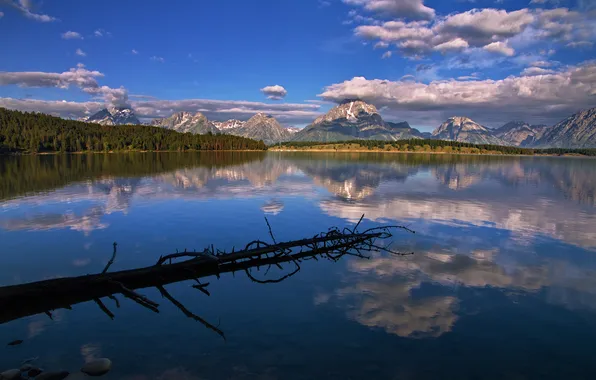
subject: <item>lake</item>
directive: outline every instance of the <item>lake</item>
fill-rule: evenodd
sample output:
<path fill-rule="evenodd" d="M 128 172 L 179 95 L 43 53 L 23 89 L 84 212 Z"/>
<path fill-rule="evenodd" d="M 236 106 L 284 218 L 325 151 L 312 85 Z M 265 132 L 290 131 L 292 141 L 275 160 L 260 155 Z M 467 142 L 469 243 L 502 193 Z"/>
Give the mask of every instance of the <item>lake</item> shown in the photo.
<path fill-rule="evenodd" d="M 102 300 L 115 316 L 113 321 L 92 301 L 53 311 L 51 319 L 43 313 L 0 324 L 0 370 L 18 367 L 25 358 L 38 357 L 36 364 L 48 369 L 76 370 L 89 359 L 107 357 L 113 360 L 113 370 L 102 379 L 149 380 L 206 379 L 594 379 L 596 369 L 596 160 L 584 158 L 465 156 L 398 154 L 235 153 L 110 154 L 0 157 L 0 285 L 7 286 L 45 279 L 101 272 L 112 255 L 112 242 L 118 242 L 118 255 L 110 271 L 153 265 L 160 255 L 187 249 L 242 247 L 252 239 L 270 240 L 266 216 L 278 241 L 310 237 L 333 226 L 353 227 L 364 213 L 362 227 L 401 224 L 417 232 L 395 231 L 391 248 L 415 254 L 406 257 L 374 253 L 369 260 L 347 256 L 338 261 L 307 261 L 296 275 L 276 284 L 257 284 L 242 273 L 208 278 L 210 297 L 192 288 L 193 280 L 166 286 L 171 295 L 200 317 L 222 329 L 225 339 L 186 316 L 153 288 L 138 290 L 161 305 L 156 314 L 121 296 L 119 309 L 110 298 Z M 5 346 L 15 339 L 25 340 L 20 346 Z"/>

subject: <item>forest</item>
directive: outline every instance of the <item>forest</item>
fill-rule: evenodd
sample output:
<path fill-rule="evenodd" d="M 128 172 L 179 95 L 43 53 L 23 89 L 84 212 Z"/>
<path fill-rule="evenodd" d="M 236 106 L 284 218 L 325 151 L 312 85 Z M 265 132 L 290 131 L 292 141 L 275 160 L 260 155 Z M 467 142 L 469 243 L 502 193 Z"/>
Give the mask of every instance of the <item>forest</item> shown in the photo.
<path fill-rule="evenodd" d="M 573 149 L 567 148 L 554 148 L 542 149 L 524 148 L 512 146 L 486 145 L 444 140 L 420 139 L 408 139 L 406 140 L 390 141 L 368 140 L 355 140 L 325 143 L 323 142 L 287 142 L 279 144 L 278 150 L 296 149 L 297 150 L 319 150 L 352 151 L 360 150 L 383 151 L 424 152 L 449 153 L 492 154 L 527 155 L 575 155 L 596 156 L 596 148 Z"/>
<path fill-rule="evenodd" d="M 182 133 L 162 128 L 142 125 L 108 126 L 72 120 L 68 120 L 40 113 L 28 113 L 0 108 L 0 153 L 87 152 L 134 151 L 182 151 L 205 150 L 266 150 L 266 145 L 262 142 L 232 135 L 216 134 L 197 135 L 188 133 Z"/>

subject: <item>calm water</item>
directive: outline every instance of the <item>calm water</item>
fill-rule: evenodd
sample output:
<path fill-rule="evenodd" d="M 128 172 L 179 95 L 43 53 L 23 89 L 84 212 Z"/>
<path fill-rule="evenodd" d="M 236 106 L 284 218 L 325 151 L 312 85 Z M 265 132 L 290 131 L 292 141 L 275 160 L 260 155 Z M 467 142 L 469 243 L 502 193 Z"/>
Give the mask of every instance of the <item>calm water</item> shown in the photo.
<path fill-rule="evenodd" d="M 407 257 L 374 256 L 371 260 L 344 258 L 339 262 L 311 261 L 295 276 L 279 284 L 259 285 L 239 274 L 210 279 L 210 298 L 183 282 L 166 286 L 169 292 L 192 311 L 224 330 L 227 341 L 185 316 L 152 289 L 139 291 L 161 304 L 157 315 L 122 297 L 119 310 L 109 298 L 104 301 L 117 317 L 112 322 L 92 301 L 54 312 L 54 321 L 41 314 L 0 325 L 0 370 L 16 367 L 25 358 L 39 356 L 38 364 L 46 368 L 75 370 L 92 357 L 110 357 L 115 365 L 105 379 L 376 379 L 594 379 L 596 371 L 596 160 L 571 158 L 492 157 L 377 154 L 195 154 L 63 156 L 0 158 L 0 285 L 10 285 L 50 278 L 100 272 L 111 256 L 112 242 L 118 242 L 119 253 L 112 271 L 154 264 L 159 255 L 179 249 L 242 246 L 254 238 L 269 239 L 264 217 L 268 218 L 279 241 L 311 236 L 332 226 L 350 226 L 365 213 L 364 226 L 403 223 L 417 234 L 396 233 L 392 248 L 416 253 Z M 18 347 L 3 346 L 16 338 L 26 341 Z"/>

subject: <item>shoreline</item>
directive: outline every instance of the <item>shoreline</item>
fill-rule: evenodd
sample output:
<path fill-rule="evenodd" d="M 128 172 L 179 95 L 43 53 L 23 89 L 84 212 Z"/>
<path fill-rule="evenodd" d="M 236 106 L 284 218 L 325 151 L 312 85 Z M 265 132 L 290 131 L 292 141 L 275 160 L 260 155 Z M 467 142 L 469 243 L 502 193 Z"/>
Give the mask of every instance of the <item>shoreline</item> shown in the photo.
<path fill-rule="evenodd" d="M 458 152 L 425 152 L 405 151 L 389 150 L 391 151 L 381 150 L 355 149 L 337 149 L 339 150 L 331 149 L 284 149 L 275 148 L 267 150 L 271 152 L 289 152 L 293 153 L 300 152 L 329 153 L 371 153 L 394 154 L 421 154 L 444 155 L 459 155 L 482 156 L 495 156 L 500 157 L 504 156 L 513 157 L 566 157 L 589 158 L 596 158 L 595 156 L 584 155 L 580 154 L 509 154 L 503 153 L 499 154 L 491 153 L 480 153 Z"/>

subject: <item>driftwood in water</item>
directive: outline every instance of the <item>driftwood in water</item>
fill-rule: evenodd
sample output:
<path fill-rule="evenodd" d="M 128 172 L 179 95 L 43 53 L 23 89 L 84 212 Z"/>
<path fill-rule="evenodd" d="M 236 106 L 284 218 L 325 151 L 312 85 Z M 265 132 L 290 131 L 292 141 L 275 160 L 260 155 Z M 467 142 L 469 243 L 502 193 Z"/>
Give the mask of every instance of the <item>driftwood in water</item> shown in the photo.
<path fill-rule="evenodd" d="M 300 269 L 300 263 L 305 260 L 323 258 L 337 260 L 343 256 L 350 255 L 366 258 L 366 252 L 383 251 L 399 254 L 377 244 L 377 240 L 387 239 L 392 236 L 391 229 L 400 228 L 412 232 L 404 227 L 377 227 L 361 232 L 356 231 L 359 223 L 352 229 L 341 230 L 334 228 L 310 238 L 294 241 L 277 243 L 267 221 L 273 244 L 260 241 L 254 241 L 246 245 L 244 249 L 227 253 L 211 247 L 201 252 L 179 252 L 161 257 L 155 265 L 138 269 L 108 272 L 116 256 L 116 242 L 112 257 L 101 273 L 75 277 L 54 279 L 0 288 L 0 324 L 34 314 L 45 313 L 51 317 L 51 311 L 60 308 L 71 309 L 72 305 L 93 300 L 111 319 L 115 316 L 100 299 L 104 297 L 112 298 L 119 308 L 118 300 L 113 296 L 119 293 L 126 297 L 155 312 L 159 312 L 159 304 L 136 292 L 136 289 L 156 287 L 162 295 L 189 317 L 199 321 L 223 336 L 220 330 L 193 314 L 177 301 L 165 290 L 164 285 L 181 281 L 195 279 L 197 284 L 192 286 L 208 295 L 207 284 L 201 284 L 199 278 L 239 271 L 244 271 L 251 280 L 260 283 L 270 283 L 279 282 L 297 273 Z M 287 274 L 275 279 L 257 279 L 252 273 L 253 268 L 267 267 L 265 277 L 273 265 L 282 270 L 285 263 L 291 263 L 295 268 Z M 180 262 L 171 262 L 180 258 L 188 258 Z"/>

